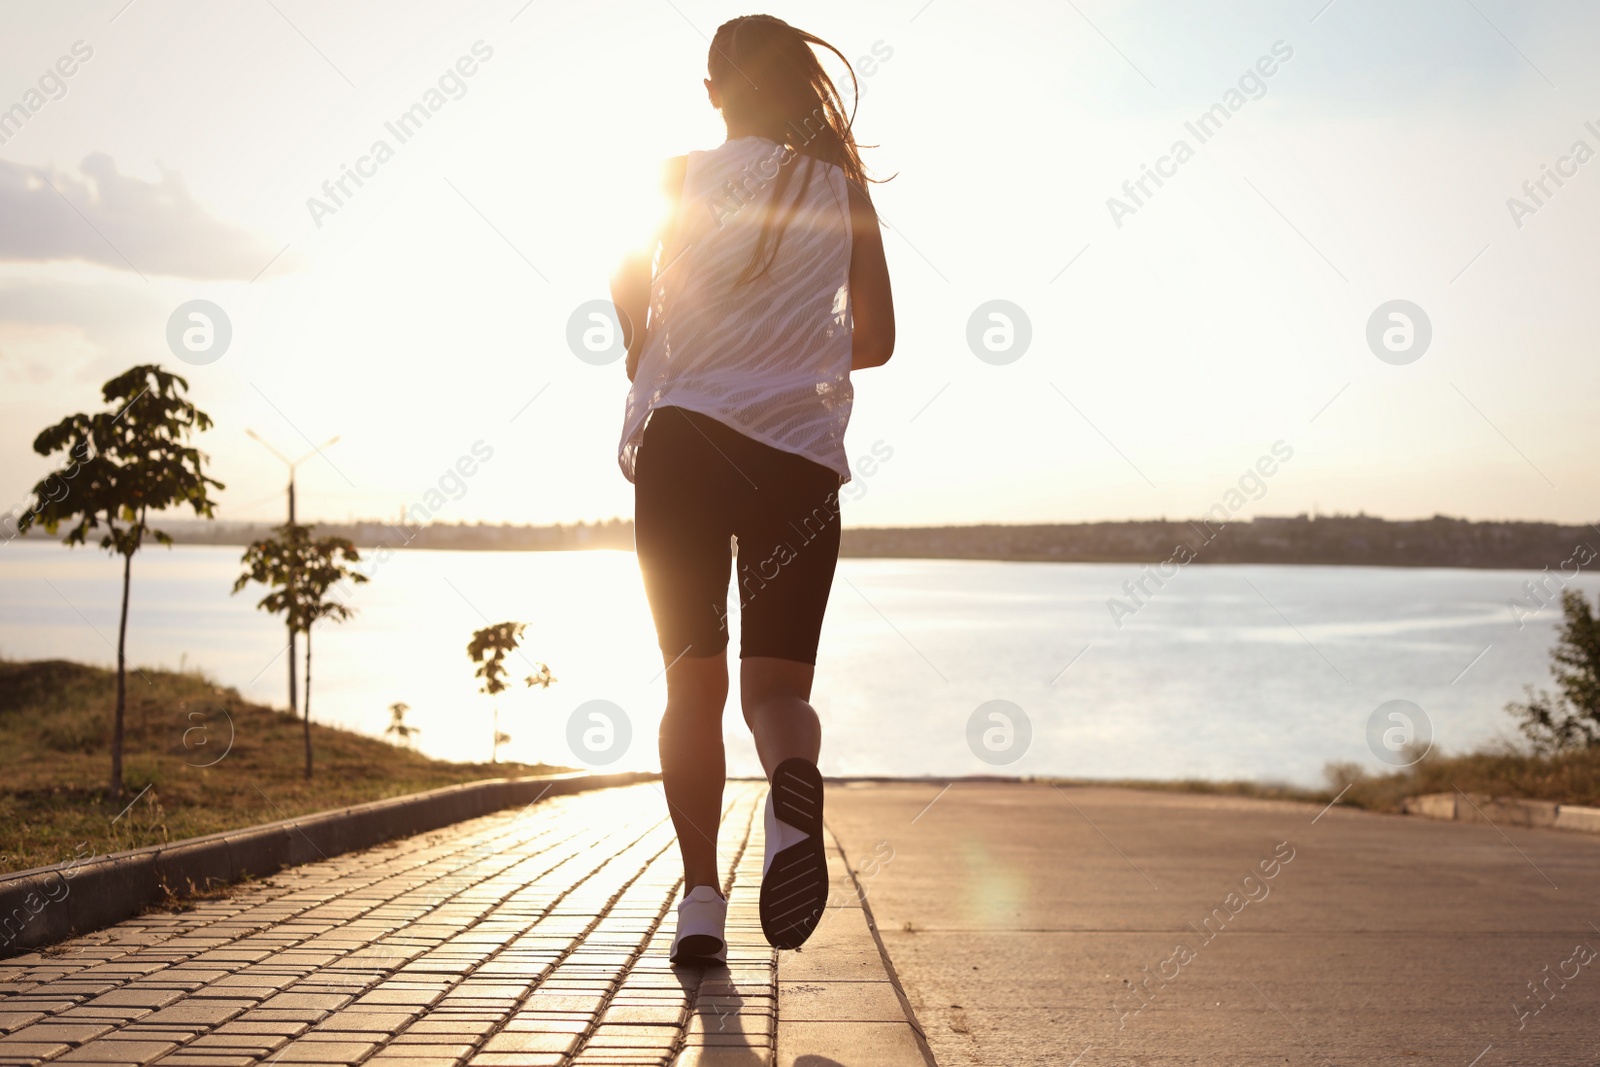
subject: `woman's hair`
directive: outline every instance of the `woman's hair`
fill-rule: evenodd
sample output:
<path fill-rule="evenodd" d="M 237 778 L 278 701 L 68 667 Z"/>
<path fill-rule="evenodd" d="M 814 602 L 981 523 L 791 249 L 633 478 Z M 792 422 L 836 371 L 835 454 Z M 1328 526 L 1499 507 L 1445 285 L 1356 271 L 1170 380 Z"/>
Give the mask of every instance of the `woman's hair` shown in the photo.
<path fill-rule="evenodd" d="M 794 167 L 787 165 L 799 156 L 840 167 L 849 183 L 869 182 L 852 130 L 854 107 L 847 117 L 840 93 L 813 50 L 813 45 L 834 53 L 850 72 L 855 93 L 860 89 L 847 59 L 831 44 L 770 15 L 750 15 L 732 19 L 719 27 L 711 44 L 708 61 L 709 79 L 720 95 L 725 119 L 787 148 L 773 186 L 772 205 L 763 224 L 752 259 L 740 277 L 740 285 L 765 274 L 775 258 L 792 205 L 780 212 Z M 809 185 L 812 167 L 807 166 L 794 202 L 798 203 Z"/>

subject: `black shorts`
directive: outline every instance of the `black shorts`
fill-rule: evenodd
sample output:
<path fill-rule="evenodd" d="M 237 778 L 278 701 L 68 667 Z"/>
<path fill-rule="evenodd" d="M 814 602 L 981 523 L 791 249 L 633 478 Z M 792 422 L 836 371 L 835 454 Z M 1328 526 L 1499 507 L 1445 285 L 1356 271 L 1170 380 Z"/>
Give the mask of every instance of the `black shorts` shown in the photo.
<path fill-rule="evenodd" d="M 637 553 L 662 652 L 669 659 L 719 655 L 728 647 L 727 590 L 732 557 L 730 538 L 737 538 L 739 600 L 742 616 L 740 657 L 775 657 L 814 665 L 840 543 L 839 473 L 806 458 L 760 443 L 701 413 L 671 406 L 655 409 L 646 426 L 635 467 L 635 533 Z"/>

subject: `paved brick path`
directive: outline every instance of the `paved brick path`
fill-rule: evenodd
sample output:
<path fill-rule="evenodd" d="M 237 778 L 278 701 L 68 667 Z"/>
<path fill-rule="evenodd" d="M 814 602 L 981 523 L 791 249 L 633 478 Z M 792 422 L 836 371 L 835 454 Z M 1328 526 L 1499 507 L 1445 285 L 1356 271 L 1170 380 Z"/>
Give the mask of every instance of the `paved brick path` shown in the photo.
<path fill-rule="evenodd" d="M 735 1065 L 926 1062 L 840 854 L 833 854 L 836 904 L 806 951 L 784 955 L 784 980 L 759 928 L 754 899 L 761 859 L 760 787 L 730 785 L 719 845 L 732 892 L 727 969 L 674 969 L 666 962 L 682 871 L 659 787 L 644 785 L 557 798 L 370 850 L 296 868 L 180 913 L 146 915 L 46 950 L 0 962 L 0 1067 L 50 1063 L 243 1067 L 258 1063 L 394 1067 L 541 1067 L 565 1064 Z"/>

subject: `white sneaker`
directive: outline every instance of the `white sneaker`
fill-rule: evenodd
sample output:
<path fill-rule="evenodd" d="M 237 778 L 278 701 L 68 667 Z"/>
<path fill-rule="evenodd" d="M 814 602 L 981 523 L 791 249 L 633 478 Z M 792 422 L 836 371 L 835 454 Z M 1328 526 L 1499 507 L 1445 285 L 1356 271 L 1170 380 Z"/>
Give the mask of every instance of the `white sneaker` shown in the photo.
<path fill-rule="evenodd" d="M 707 962 L 727 962 L 727 945 L 724 936 L 728 902 L 711 886 L 700 885 L 691 890 L 677 906 L 677 926 L 669 960 L 674 963 Z"/>

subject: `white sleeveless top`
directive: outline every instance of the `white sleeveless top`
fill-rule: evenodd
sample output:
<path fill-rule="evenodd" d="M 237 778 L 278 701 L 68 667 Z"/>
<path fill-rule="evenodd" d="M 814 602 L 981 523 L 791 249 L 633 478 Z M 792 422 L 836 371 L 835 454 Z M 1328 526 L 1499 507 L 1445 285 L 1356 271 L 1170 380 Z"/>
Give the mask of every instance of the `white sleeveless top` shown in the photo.
<path fill-rule="evenodd" d="M 628 395 L 619 452 L 621 470 L 631 482 L 646 421 L 654 408 L 673 405 L 706 414 L 756 441 L 808 458 L 851 478 L 843 441 L 854 397 L 849 377 L 852 343 L 848 280 L 852 237 L 845 173 L 838 167 L 792 153 L 772 141 L 753 136 L 729 140 L 715 150 L 689 153 L 683 188 L 652 283 L 649 324 L 634 381 Z M 795 168 L 784 191 L 784 206 L 793 206 L 767 274 L 740 285 L 734 284 L 751 261 L 780 166 Z"/>

